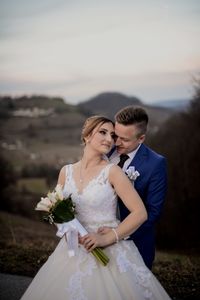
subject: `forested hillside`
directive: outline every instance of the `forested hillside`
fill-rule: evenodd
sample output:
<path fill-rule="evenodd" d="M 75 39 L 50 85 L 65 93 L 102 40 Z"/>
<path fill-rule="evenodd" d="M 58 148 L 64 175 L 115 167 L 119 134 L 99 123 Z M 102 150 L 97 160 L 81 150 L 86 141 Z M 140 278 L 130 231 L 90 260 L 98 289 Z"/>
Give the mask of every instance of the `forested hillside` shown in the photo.
<path fill-rule="evenodd" d="M 66 162 L 72 162 L 78 159 L 81 149 L 81 143 L 80 139 L 81 129 L 86 117 L 95 114 L 103 114 L 113 119 L 116 111 L 125 106 L 130 105 L 135 105 L 145 107 L 149 114 L 150 120 L 149 133 L 157 131 L 160 125 L 173 114 L 172 110 L 154 107 L 145 105 L 138 99 L 134 97 L 130 97 L 117 93 L 104 93 L 78 105 L 70 105 L 60 98 L 53 98 L 42 96 L 35 96 L 29 97 L 27 96 L 15 98 L 9 97 L 0 97 L 0 127 L 1 133 L 0 137 L 1 147 L 1 151 L 7 159 L 11 160 L 16 168 L 21 168 L 24 164 L 35 163 L 47 163 L 50 165 L 61 165 Z"/>
<path fill-rule="evenodd" d="M 134 97 L 129 97 L 116 93 L 107 93 L 101 94 L 80 105 L 70 105 L 62 99 L 39 96 L 15 98 L 7 97 L 0 98 L 0 109 L 1 117 L 0 121 L 1 163 L 1 199 L 0 206 L 8 211 L 35 218 L 34 207 L 40 196 L 45 193 L 55 185 L 60 169 L 64 164 L 74 162 L 80 157 L 82 149 L 80 140 L 81 128 L 87 116 L 98 113 L 113 117 L 117 109 L 130 104 L 144 107 L 148 112 L 150 119 L 150 124 L 148 136 L 146 143 L 158 152 L 166 156 L 168 164 L 168 193 L 164 210 L 158 229 L 158 246 L 169 248 L 199 248 L 199 242 L 196 236 L 196 222 L 199 210 L 199 193 L 198 189 L 200 162 L 199 157 L 200 131 L 200 99 L 198 86 L 190 106 L 187 111 L 177 113 L 167 109 L 144 105 L 140 100 Z"/>
<path fill-rule="evenodd" d="M 200 242 L 197 236 L 197 226 L 199 217 L 200 205 L 199 196 L 200 198 L 199 186 L 200 158 L 199 154 L 200 142 L 200 83 L 197 82 L 193 99 L 188 109 L 188 111 L 176 114 L 165 122 L 159 130 L 150 140 L 150 145 L 156 150 L 166 156 L 168 165 L 168 192 L 163 215 L 158 228 L 158 244 L 173 249 L 174 247 L 192 249 L 200 249 Z"/>

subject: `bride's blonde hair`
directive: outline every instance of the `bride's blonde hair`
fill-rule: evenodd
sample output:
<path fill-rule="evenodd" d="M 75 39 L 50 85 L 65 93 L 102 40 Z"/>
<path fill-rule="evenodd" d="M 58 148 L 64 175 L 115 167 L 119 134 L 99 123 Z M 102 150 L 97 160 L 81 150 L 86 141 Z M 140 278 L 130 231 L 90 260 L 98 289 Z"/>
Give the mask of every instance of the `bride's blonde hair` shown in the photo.
<path fill-rule="evenodd" d="M 104 124 L 105 123 L 112 123 L 113 127 L 114 126 L 114 122 L 106 117 L 97 115 L 94 116 L 90 117 L 85 121 L 85 122 L 82 129 L 81 139 L 84 145 L 85 143 L 86 145 L 86 138 L 90 136 L 95 128 L 99 125 L 100 126 Z"/>

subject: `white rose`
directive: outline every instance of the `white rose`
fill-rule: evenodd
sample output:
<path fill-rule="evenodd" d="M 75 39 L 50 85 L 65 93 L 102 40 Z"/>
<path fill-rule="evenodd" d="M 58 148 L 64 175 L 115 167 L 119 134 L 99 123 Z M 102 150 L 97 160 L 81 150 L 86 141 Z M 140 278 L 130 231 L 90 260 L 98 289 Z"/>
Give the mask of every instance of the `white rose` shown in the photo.
<path fill-rule="evenodd" d="M 59 200 L 63 200 L 64 199 L 62 186 L 59 184 L 58 184 L 55 189 L 56 192 L 59 198 Z"/>
<path fill-rule="evenodd" d="M 35 209 L 36 210 L 49 212 L 49 207 L 45 205 L 42 203 L 41 204 L 41 200 L 37 205 Z"/>
<path fill-rule="evenodd" d="M 47 195 L 48 199 L 50 200 L 52 204 L 55 204 L 57 201 L 56 196 L 56 192 L 49 192 Z"/>
<path fill-rule="evenodd" d="M 40 203 L 45 206 L 50 208 L 52 205 L 52 204 L 51 200 L 47 197 L 43 198 L 45 197 L 41 197 L 41 199 Z"/>

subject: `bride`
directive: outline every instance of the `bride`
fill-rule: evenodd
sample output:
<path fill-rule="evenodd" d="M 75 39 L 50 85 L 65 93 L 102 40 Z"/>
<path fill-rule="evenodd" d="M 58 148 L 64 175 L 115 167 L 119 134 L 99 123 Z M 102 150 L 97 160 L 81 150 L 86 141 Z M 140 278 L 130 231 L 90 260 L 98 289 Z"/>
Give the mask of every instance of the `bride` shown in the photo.
<path fill-rule="evenodd" d="M 62 168 L 57 182 L 63 186 L 63 192 L 65 197 L 71 196 L 76 206 L 77 218 L 89 233 L 80 239 L 80 245 L 75 256 L 69 258 L 66 239 L 63 237 L 54 251 L 39 271 L 21 299 L 26 300 L 99 300 L 140 300 L 155 299 L 159 300 L 170 299 L 166 292 L 152 273 L 145 265 L 137 249 L 132 240 L 126 240 L 126 237 L 135 231 L 148 217 L 142 201 L 129 180 L 120 167 L 109 163 L 105 155 L 112 149 L 115 137 L 113 121 L 101 116 L 94 116 L 87 119 L 82 130 L 82 139 L 85 144 L 82 159 L 76 163 L 67 165 Z M 104 251 L 110 259 L 108 266 L 103 266 L 89 253 L 97 246 L 104 247 Z M 120 197 L 130 212 L 127 218 L 120 223 L 116 216 L 117 202 L 117 195 Z M 103 225 L 112 228 L 103 234 L 99 230 Z"/>

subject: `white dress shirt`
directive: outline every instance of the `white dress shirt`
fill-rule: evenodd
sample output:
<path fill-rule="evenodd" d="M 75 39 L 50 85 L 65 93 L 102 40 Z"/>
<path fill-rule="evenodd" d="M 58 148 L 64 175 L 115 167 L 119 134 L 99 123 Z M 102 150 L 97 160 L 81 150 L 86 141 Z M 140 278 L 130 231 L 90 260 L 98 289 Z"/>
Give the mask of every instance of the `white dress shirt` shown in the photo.
<path fill-rule="evenodd" d="M 126 155 L 130 156 L 129 157 L 125 162 L 122 169 L 125 171 L 135 156 L 141 145 L 141 143 L 136 149 Z M 119 163 L 120 159 L 120 154 L 115 150 L 112 154 L 109 159 L 109 161 L 115 164 L 116 166 Z"/>

